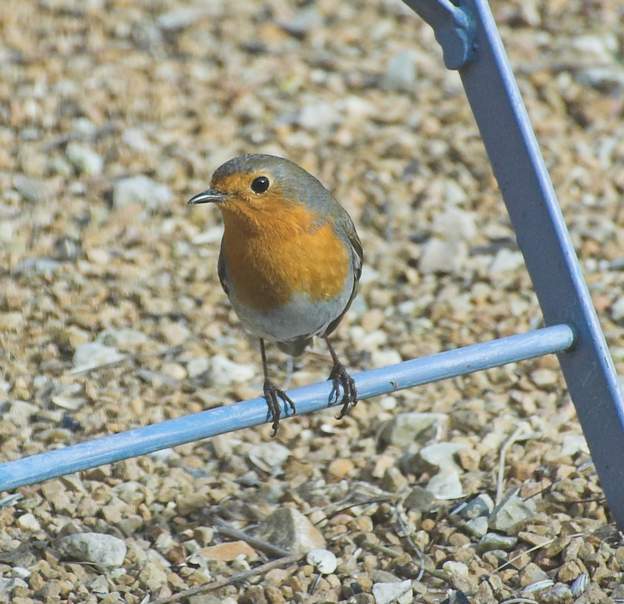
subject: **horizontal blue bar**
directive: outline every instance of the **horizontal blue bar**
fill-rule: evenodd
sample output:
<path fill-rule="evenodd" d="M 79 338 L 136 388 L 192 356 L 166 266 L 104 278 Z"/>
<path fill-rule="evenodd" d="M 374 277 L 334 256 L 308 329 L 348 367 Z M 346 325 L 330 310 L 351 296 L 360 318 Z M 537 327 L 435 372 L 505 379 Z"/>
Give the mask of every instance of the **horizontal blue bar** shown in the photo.
<path fill-rule="evenodd" d="M 87 469 L 240 429 L 256 426 L 269 421 L 265 398 L 256 398 L 73 445 L 9 462 L 0 465 L 0 491 L 7 490 Z M 568 325 L 558 325 L 452 350 L 353 375 L 360 400 L 415 386 L 548 354 L 562 352 L 570 348 L 574 342 L 574 333 Z M 289 395 L 296 403 L 298 415 L 307 414 L 339 404 L 333 400 L 329 402 L 332 384 L 326 381 L 289 391 Z M 288 407 L 284 405 L 283 418 L 290 415 Z"/>

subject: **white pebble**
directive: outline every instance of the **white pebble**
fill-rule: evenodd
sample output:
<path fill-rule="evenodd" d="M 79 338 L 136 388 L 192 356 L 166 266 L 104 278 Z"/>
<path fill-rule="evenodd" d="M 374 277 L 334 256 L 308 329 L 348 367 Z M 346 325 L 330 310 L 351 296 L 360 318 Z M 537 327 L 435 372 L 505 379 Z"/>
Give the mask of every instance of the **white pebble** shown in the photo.
<path fill-rule="evenodd" d="M 307 555 L 306 559 L 308 563 L 315 567 L 316 570 L 322 574 L 330 574 L 334 572 L 337 566 L 337 560 L 334 554 L 330 551 L 323 549 L 312 549 Z"/>

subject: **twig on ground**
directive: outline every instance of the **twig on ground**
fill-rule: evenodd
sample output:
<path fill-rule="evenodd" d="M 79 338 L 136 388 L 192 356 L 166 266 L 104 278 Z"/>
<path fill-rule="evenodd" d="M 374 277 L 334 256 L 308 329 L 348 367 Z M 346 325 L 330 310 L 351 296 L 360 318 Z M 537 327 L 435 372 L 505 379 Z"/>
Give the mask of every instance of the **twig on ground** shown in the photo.
<path fill-rule="evenodd" d="M 247 542 L 251 546 L 271 556 L 284 557 L 290 556 L 291 552 L 280 547 L 276 546 L 265 540 L 257 537 L 252 536 L 245 532 L 230 525 L 218 517 L 213 521 L 219 533 L 229 537 Z"/>
<path fill-rule="evenodd" d="M 246 579 L 253 576 L 264 573 L 279 567 L 292 564 L 302 559 L 303 555 L 297 554 L 276 559 L 249 570 L 238 573 L 226 578 L 206 584 L 184 590 L 171 596 L 153 601 L 151 604 L 170 604 L 198 594 L 219 589 L 226 586 Z"/>
<path fill-rule="evenodd" d="M 499 462 L 495 503 L 499 504 L 503 496 L 504 480 L 505 462 L 508 449 L 516 442 L 520 440 L 525 440 L 530 438 L 534 438 L 536 434 L 532 432 L 525 431 L 528 426 L 524 421 L 520 425 L 501 447 L 499 458 Z"/>

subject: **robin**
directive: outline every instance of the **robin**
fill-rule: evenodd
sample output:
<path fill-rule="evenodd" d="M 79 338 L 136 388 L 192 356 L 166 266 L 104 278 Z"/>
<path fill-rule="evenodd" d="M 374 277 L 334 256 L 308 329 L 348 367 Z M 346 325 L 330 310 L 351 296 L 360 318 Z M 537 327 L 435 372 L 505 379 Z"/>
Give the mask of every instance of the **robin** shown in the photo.
<path fill-rule="evenodd" d="M 296 164 L 283 158 L 264 154 L 251 154 L 232 158 L 214 172 L 209 189 L 190 198 L 189 205 L 213 203 L 220 209 L 225 224 L 218 263 L 218 274 L 222 286 L 245 329 L 259 339 L 264 376 L 263 390 L 273 427 L 273 436 L 277 433 L 280 416 L 279 398 L 296 413 L 295 404 L 285 391 L 276 387 L 269 377 L 265 341 L 275 342 L 281 350 L 293 356 L 301 355 L 314 336 L 323 337 L 334 363 L 328 379 L 333 381 L 335 397 L 342 387 L 340 419 L 357 403 L 357 393 L 354 381 L 338 358 L 328 338 L 338 325 L 356 295 L 363 259 L 362 246 L 350 216 L 317 179 Z"/>

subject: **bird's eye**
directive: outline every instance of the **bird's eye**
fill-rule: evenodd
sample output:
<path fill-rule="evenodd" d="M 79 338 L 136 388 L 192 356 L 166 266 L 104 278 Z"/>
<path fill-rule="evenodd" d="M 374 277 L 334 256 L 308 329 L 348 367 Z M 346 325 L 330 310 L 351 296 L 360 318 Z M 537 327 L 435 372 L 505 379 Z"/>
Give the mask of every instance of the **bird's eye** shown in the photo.
<path fill-rule="evenodd" d="M 267 191 L 270 185 L 269 179 L 265 176 L 259 176 L 254 179 L 251 184 L 251 190 L 257 194 L 261 194 Z"/>

